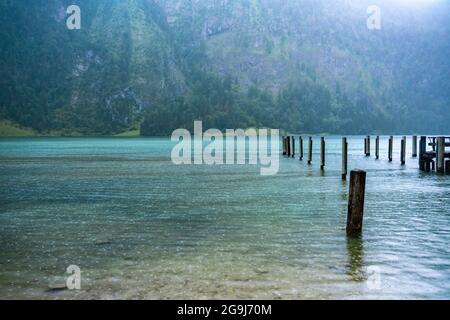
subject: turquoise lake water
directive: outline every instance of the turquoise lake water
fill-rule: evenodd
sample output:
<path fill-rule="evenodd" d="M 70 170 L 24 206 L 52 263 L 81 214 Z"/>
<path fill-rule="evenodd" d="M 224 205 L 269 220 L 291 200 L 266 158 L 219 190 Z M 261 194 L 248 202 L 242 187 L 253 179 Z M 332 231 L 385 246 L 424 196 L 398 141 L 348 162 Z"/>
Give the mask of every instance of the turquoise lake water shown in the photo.
<path fill-rule="evenodd" d="M 200 166 L 175 166 L 169 157 L 174 143 L 162 138 L 65 138 L 0 139 L 0 299 L 202 299 L 207 298 L 256 299 L 359 299 L 450 298 L 450 177 L 419 172 L 417 159 L 411 158 L 411 140 L 407 144 L 407 164 L 401 167 L 399 157 L 400 137 L 395 138 L 393 163 L 387 161 L 387 137 L 381 139 L 381 160 L 363 156 L 363 137 L 349 137 L 349 169 L 357 168 L 367 170 L 367 181 L 364 228 L 361 238 L 347 238 L 345 231 L 347 208 L 348 183 L 341 180 L 341 137 L 327 137 L 327 165 L 324 172 L 320 171 L 318 158 L 319 138 L 315 137 L 313 165 L 280 156 L 280 173 L 274 176 L 260 176 L 259 167 L 246 165 Z M 82 290 L 49 290 L 49 285 L 64 282 L 68 265 L 80 266 L 82 274 Z M 369 286 L 372 267 L 379 269 L 379 287 Z"/>

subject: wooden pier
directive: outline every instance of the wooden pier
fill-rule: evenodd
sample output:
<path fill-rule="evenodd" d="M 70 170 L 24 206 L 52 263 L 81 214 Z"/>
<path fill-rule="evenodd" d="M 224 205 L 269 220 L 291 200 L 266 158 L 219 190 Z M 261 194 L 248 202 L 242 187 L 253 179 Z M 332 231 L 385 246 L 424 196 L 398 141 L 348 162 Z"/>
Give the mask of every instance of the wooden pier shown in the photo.
<path fill-rule="evenodd" d="M 445 174 L 450 175 L 450 150 L 446 151 L 446 147 L 450 147 L 450 137 L 438 136 L 440 137 L 431 137 L 421 136 L 419 144 L 419 169 L 426 172 L 435 171 L 440 174 Z M 427 150 L 427 146 L 431 146 L 431 150 Z"/>
<path fill-rule="evenodd" d="M 431 137 L 421 136 L 419 144 L 419 170 L 428 172 L 436 170 L 436 173 L 450 175 L 450 150 L 445 149 L 450 146 L 450 137 L 438 136 L 440 137 Z M 346 231 L 349 237 L 360 235 L 362 231 L 364 211 L 364 204 L 366 180 L 366 171 L 360 170 L 351 170 L 350 175 L 350 180 L 348 202 L 347 224 Z M 282 137 L 283 154 L 289 158 L 295 158 L 295 136 Z M 342 180 L 346 181 L 348 172 L 348 144 L 347 137 L 342 137 L 342 170 L 341 174 Z M 323 173 L 325 169 L 326 155 L 326 144 L 325 137 L 320 137 L 320 169 Z M 407 137 L 403 135 L 400 145 L 400 165 L 406 166 L 407 150 Z M 391 164 L 393 160 L 393 154 L 394 136 L 389 136 L 388 141 L 387 159 Z M 365 157 L 370 157 L 371 153 L 371 137 L 367 135 L 364 139 L 364 153 Z M 313 137 L 309 136 L 308 141 L 308 165 L 311 165 L 313 160 Z M 417 158 L 417 136 L 412 136 L 411 158 Z M 375 159 L 380 160 L 380 136 L 376 136 L 375 143 Z M 300 162 L 303 158 L 303 137 L 299 136 L 299 155 Z M 427 147 L 432 147 L 429 151 Z M 292 150 L 291 147 L 291 138 L 292 140 Z"/>
<path fill-rule="evenodd" d="M 421 136 L 419 142 L 419 149 L 417 153 L 417 136 L 412 136 L 411 151 L 411 157 L 415 159 L 418 155 L 419 161 L 419 170 L 427 172 L 436 171 L 436 173 L 450 175 L 450 145 L 450 137 L 440 136 L 429 137 L 425 136 Z M 291 135 L 282 138 L 283 155 L 289 158 L 295 158 L 295 136 Z M 346 180 L 348 171 L 348 146 L 347 137 L 342 137 L 342 179 Z M 403 136 L 400 142 L 400 164 L 405 167 L 407 156 L 407 137 Z M 320 137 L 320 170 L 325 170 L 326 149 L 325 151 L 326 142 L 324 137 Z M 387 158 L 389 162 L 393 162 L 393 156 L 394 136 L 389 136 L 388 141 Z M 371 135 L 364 137 L 364 155 L 369 158 L 371 154 Z M 308 137 L 308 148 L 307 153 L 308 159 L 307 163 L 311 166 L 313 158 L 313 137 Z M 381 158 L 380 151 L 380 136 L 376 136 L 375 141 L 375 159 L 378 160 Z M 303 160 L 304 153 L 303 146 L 303 137 L 299 135 L 299 160 Z M 428 147 L 432 147 L 430 151 Z"/>

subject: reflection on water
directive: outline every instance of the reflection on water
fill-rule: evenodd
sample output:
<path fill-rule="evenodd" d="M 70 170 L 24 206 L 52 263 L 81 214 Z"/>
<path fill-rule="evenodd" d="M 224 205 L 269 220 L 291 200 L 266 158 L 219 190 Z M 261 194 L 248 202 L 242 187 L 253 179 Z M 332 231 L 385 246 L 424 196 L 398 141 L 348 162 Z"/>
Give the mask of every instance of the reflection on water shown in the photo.
<path fill-rule="evenodd" d="M 408 157 L 406 167 L 399 166 L 400 138 L 395 141 L 393 163 L 387 162 L 387 139 L 381 139 L 381 158 L 377 161 L 363 156 L 363 137 L 349 137 L 349 169 L 358 168 L 367 170 L 364 230 L 361 239 L 348 239 L 345 232 L 348 184 L 341 180 L 340 137 L 327 137 L 327 166 L 322 174 L 319 167 L 319 143 L 315 143 L 313 162 L 309 167 L 305 160 L 281 158 L 279 175 L 262 177 L 257 166 L 174 166 L 170 160 L 172 143 L 166 139 L 1 139 L 0 145 L 0 298 L 59 298 L 180 299 L 184 298 L 295 299 L 327 298 L 344 299 L 367 298 L 450 298 L 450 181 L 448 177 L 418 172 L 417 159 Z M 80 266 L 82 274 L 82 291 L 49 290 L 49 282 L 65 277 L 65 269 L 72 264 Z M 367 268 L 379 265 L 382 286 L 372 291 L 366 284 Z"/>
<path fill-rule="evenodd" d="M 363 243 L 361 234 L 360 235 L 352 236 L 347 237 L 348 266 L 347 274 L 350 276 L 353 281 L 360 282 L 366 280 L 365 276 L 364 267 L 365 266 L 364 261 Z"/>

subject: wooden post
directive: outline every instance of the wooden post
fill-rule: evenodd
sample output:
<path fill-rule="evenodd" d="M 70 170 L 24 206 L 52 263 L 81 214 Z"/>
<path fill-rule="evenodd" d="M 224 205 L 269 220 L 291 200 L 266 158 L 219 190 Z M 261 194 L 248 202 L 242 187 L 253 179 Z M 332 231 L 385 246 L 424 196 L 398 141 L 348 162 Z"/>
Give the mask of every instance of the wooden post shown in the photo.
<path fill-rule="evenodd" d="M 422 136 L 420 137 L 419 148 L 419 168 L 422 172 L 423 171 L 425 170 L 425 166 L 424 155 L 426 152 L 426 136 Z"/>
<path fill-rule="evenodd" d="M 300 157 L 300 161 L 304 160 L 303 159 L 303 139 L 301 135 L 299 138 Z"/>
<path fill-rule="evenodd" d="M 321 137 L 321 164 L 320 166 L 321 170 L 324 170 L 325 164 L 325 138 L 323 137 Z"/>
<path fill-rule="evenodd" d="M 287 152 L 286 149 L 286 139 L 283 135 L 282 140 L 283 152 L 283 156 L 285 156 Z"/>
<path fill-rule="evenodd" d="M 365 194 L 366 172 L 361 170 L 352 170 L 350 176 L 350 184 L 348 205 L 347 226 L 346 230 L 348 235 L 353 235 L 361 232 L 363 223 L 364 204 Z"/>
<path fill-rule="evenodd" d="M 311 136 L 309 137 L 308 152 L 308 164 L 311 165 L 312 161 L 312 154 L 313 144 L 313 140 Z"/>
<path fill-rule="evenodd" d="M 285 137 L 284 140 L 285 153 L 284 154 L 286 157 L 287 153 L 287 137 Z"/>
<path fill-rule="evenodd" d="M 406 136 L 404 136 L 401 141 L 401 145 L 400 156 L 401 165 L 405 165 L 405 161 L 406 147 Z"/>
<path fill-rule="evenodd" d="M 392 162 L 393 158 L 393 136 L 390 136 L 389 140 L 388 151 L 388 156 L 389 162 Z"/>
<path fill-rule="evenodd" d="M 347 139 L 348 138 L 344 137 L 342 139 L 342 180 L 346 180 L 347 174 L 347 169 L 348 161 L 347 163 L 348 155 L 348 146 Z"/>
<path fill-rule="evenodd" d="M 367 156 L 367 138 L 364 138 L 364 155 Z"/>
<path fill-rule="evenodd" d="M 366 156 L 369 157 L 370 157 L 371 153 L 371 137 L 369 136 L 367 136 L 367 151 Z"/>
<path fill-rule="evenodd" d="M 400 155 L 400 159 L 401 165 L 404 165 L 405 164 L 404 160 L 404 156 L 403 152 L 404 148 L 404 141 L 402 138 L 401 142 Z"/>
<path fill-rule="evenodd" d="M 378 161 L 379 157 L 379 144 L 380 138 L 378 135 L 376 138 L 376 151 L 375 149 L 376 154 L 376 158 Z"/>
<path fill-rule="evenodd" d="M 292 158 L 295 158 L 295 136 L 292 136 Z"/>
<path fill-rule="evenodd" d="M 436 165 L 436 172 L 439 173 L 444 174 L 445 172 L 445 137 L 438 137 L 437 140 Z"/>
<path fill-rule="evenodd" d="M 287 136 L 287 144 L 286 142 L 287 148 L 287 157 L 290 157 L 291 156 L 291 152 L 290 148 L 291 150 L 290 142 L 291 138 L 290 140 L 290 136 Z"/>
<path fill-rule="evenodd" d="M 417 157 L 417 136 L 414 135 L 412 138 L 412 156 L 413 158 Z"/>

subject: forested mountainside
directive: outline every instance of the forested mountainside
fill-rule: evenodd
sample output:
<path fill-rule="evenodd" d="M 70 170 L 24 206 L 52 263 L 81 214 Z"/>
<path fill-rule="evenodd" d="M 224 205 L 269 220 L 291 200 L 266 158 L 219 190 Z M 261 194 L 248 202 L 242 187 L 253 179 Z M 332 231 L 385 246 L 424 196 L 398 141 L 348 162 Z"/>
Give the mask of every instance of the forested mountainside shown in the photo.
<path fill-rule="evenodd" d="M 194 120 L 203 120 L 205 127 L 221 128 L 274 127 L 294 132 L 363 133 L 448 132 L 450 120 L 450 3 L 443 0 L 384 0 L 372 1 L 360 0 L 110 0 L 0 0 L 0 118 L 43 133 L 52 131 L 88 134 L 112 134 L 140 127 L 143 135 L 167 135 L 177 128 L 192 128 Z M 380 5 L 382 21 L 381 30 L 369 30 L 366 25 L 368 5 Z M 68 30 L 66 8 L 73 3 L 81 7 L 81 30 Z"/>

